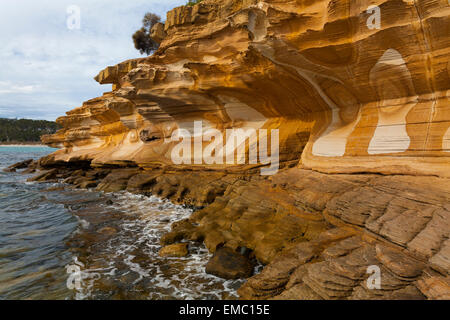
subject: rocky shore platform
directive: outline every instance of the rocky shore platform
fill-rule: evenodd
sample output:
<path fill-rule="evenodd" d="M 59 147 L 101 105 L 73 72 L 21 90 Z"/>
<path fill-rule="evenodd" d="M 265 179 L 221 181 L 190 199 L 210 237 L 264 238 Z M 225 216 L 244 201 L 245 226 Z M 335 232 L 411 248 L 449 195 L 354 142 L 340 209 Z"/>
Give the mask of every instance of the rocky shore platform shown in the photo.
<path fill-rule="evenodd" d="M 185 171 L 165 169 L 144 170 L 134 167 L 93 167 L 87 161 L 58 162 L 51 155 L 36 161 L 27 161 L 11 166 L 9 170 L 20 169 L 24 172 L 39 170 L 37 175 L 29 180 L 39 182 L 62 181 L 75 187 L 107 192 L 126 190 L 133 193 L 152 194 L 196 209 L 190 218 L 174 223 L 171 231 L 163 236 L 160 241 L 170 254 L 179 255 L 183 248 L 173 251 L 170 247 L 185 240 L 203 241 L 209 250 L 215 254 L 208 263 L 205 271 L 228 279 L 249 278 L 238 292 L 242 299 L 450 299 L 450 200 L 450 181 L 444 178 L 370 174 L 325 174 L 303 169 L 286 167 L 274 176 L 264 177 L 257 175 L 209 171 Z M 374 267 L 379 268 L 380 288 L 374 288 L 370 279 Z M 264 265 L 262 272 L 252 276 L 255 259 Z"/>

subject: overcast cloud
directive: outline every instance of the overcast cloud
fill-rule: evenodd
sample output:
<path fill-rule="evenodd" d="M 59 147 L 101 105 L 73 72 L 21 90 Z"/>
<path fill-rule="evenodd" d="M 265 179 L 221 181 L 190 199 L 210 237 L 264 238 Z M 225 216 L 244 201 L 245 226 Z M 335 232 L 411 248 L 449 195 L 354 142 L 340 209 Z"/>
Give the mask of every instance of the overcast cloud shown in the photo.
<path fill-rule="evenodd" d="M 83 101 L 96 97 L 111 89 L 110 85 L 100 85 L 92 79 L 106 66 L 116 64 L 124 60 L 141 56 L 134 47 L 131 37 L 134 31 L 140 28 L 143 15 L 149 11 L 157 13 L 165 20 L 167 11 L 186 2 L 185 0 L 15 0 L 1 1 L 0 8 L 0 117 L 43 119 L 54 120 L 72 108 L 80 106 Z M 71 5 L 77 5 L 81 11 L 80 29 L 70 30 L 67 26 L 67 8 Z"/>

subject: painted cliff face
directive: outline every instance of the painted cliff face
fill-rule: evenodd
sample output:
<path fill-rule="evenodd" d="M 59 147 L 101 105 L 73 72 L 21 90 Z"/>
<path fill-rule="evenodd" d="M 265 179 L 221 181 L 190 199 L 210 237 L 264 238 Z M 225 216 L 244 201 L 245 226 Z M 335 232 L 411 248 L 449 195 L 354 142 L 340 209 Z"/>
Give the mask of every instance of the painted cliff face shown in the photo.
<path fill-rule="evenodd" d="M 366 172 L 425 174 L 449 176 L 450 112 L 449 96 L 450 84 L 449 57 L 450 37 L 450 8 L 447 1 L 388 1 L 378 4 L 368 0 L 349 1 L 324 0 L 310 1 L 246 1 L 228 0 L 220 2 L 206 1 L 193 7 L 181 7 L 169 12 L 161 37 L 161 48 L 151 57 L 126 61 L 116 66 L 107 68 L 95 78 L 99 83 L 113 83 L 113 91 L 91 101 L 60 119 L 65 128 L 56 135 L 44 138 L 49 144 L 66 146 L 57 156 L 64 160 L 81 155 L 99 163 L 133 162 L 144 167 L 160 164 L 173 165 L 170 155 L 175 145 L 169 138 L 176 129 L 192 130 L 196 121 L 201 121 L 205 129 L 217 130 L 223 133 L 229 128 L 279 130 L 280 162 L 298 161 L 301 166 L 327 172 Z M 260 141 L 247 144 L 238 157 L 245 157 Z"/>
<path fill-rule="evenodd" d="M 449 125 L 446 132 L 445 133 L 442 140 L 442 149 L 447 152 L 450 152 L 450 125 Z M 450 99 L 450 89 L 446 91 L 446 97 L 444 97 L 444 99 L 446 98 L 448 102 Z M 450 79 L 450 60 L 447 65 L 447 71 Z"/>
<path fill-rule="evenodd" d="M 406 117 L 413 107 L 417 105 L 418 98 L 415 94 L 412 78 L 405 61 L 397 50 L 393 49 L 388 49 L 380 58 L 370 72 L 370 80 L 372 87 L 374 87 L 379 97 L 378 110 L 378 120 L 375 131 L 368 147 L 368 153 L 372 155 L 376 154 L 399 153 L 407 151 L 410 145 L 411 140 L 406 129 L 407 123 Z"/>
<path fill-rule="evenodd" d="M 323 14 L 328 16 L 327 26 L 318 30 L 314 37 L 324 40 L 303 51 L 303 55 L 316 65 L 308 67 L 318 69 L 318 65 L 324 69 L 316 78 L 335 77 L 339 83 L 330 87 L 344 85 L 345 88 L 333 91 L 328 89 L 329 81 L 321 81 L 319 94 L 326 105 L 325 110 L 317 112 L 316 123 L 310 143 L 303 155 L 303 164 L 310 168 L 332 172 L 372 171 L 379 172 L 429 173 L 434 172 L 448 176 L 450 160 L 447 155 L 448 150 L 449 110 L 450 104 L 446 93 L 450 84 L 448 73 L 448 54 L 449 38 L 441 35 L 449 33 L 449 7 L 444 2 L 431 4 L 423 1 L 396 3 L 395 10 L 386 3 L 379 7 L 370 7 L 371 1 L 343 1 L 338 4 L 332 1 Z M 341 24 L 342 37 L 332 32 L 332 23 Z M 303 43 L 292 41 L 295 45 L 308 46 Z M 330 41 L 329 36 L 337 37 Z M 338 19 L 346 16 L 347 11 L 347 19 Z"/>

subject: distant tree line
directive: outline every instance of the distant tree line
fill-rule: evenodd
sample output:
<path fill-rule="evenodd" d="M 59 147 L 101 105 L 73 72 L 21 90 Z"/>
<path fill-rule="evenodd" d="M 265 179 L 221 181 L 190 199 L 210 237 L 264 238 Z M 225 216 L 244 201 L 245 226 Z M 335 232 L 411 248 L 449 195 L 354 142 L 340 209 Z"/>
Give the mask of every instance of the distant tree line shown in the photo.
<path fill-rule="evenodd" d="M 17 119 L 10 119 L 0 118 L 0 142 L 39 142 L 42 135 L 47 134 L 52 134 L 56 132 L 60 127 L 56 122 L 41 120 Z"/>

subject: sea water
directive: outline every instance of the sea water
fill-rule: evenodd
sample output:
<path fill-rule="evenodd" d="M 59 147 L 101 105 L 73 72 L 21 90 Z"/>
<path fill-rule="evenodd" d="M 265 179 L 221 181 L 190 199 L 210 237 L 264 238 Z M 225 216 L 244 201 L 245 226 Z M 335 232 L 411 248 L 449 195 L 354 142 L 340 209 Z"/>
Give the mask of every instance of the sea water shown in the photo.
<path fill-rule="evenodd" d="M 157 254 L 160 249 L 159 238 L 169 230 L 171 223 L 188 217 L 193 211 L 153 196 L 134 195 L 126 192 L 108 193 L 76 189 L 62 183 L 35 183 L 26 181 L 31 175 L 19 173 L 5 173 L 2 169 L 14 163 L 32 158 L 37 159 L 55 150 L 47 147 L 0 147 L 0 299 L 231 299 L 236 298 L 236 292 L 243 280 L 225 280 L 204 273 L 205 265 L 211 256 L 201 243 L 189 243 L 189 256 L 182 258 L 162 258 Z"/>

